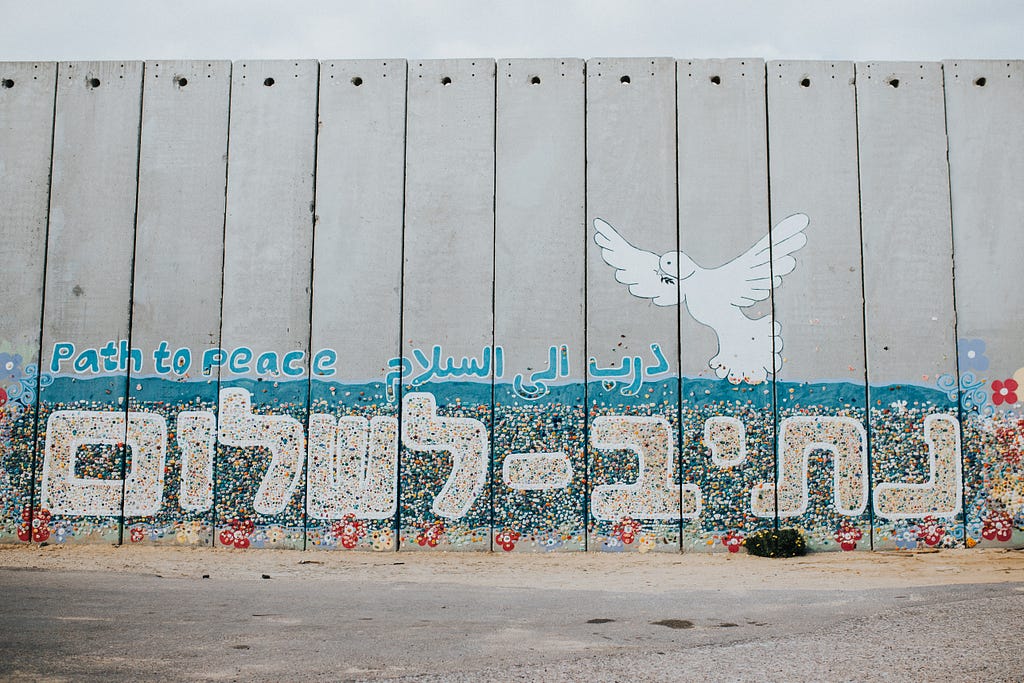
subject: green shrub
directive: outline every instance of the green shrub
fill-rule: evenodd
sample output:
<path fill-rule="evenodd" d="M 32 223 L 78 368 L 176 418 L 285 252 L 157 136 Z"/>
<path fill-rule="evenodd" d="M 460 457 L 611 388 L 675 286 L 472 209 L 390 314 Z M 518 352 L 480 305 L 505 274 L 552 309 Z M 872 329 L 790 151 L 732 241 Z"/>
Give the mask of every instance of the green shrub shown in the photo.
<path fill-rule="evenodd" d="M 751 534 L 744 540 L 748 553 L 764 557 L 786 557 L 803 556 L 807 553 L 806 541 L 802 532 L 796 529 L 787 528 L 775 530 L 768 529 L 755 532 Z"/>

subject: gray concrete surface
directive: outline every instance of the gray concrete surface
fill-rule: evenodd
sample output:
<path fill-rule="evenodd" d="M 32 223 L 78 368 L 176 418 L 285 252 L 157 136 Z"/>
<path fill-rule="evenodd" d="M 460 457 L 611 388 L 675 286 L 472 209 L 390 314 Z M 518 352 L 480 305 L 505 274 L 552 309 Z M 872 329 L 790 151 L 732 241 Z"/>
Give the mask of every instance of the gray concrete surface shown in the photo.
<path fill-rule="evenodd" d="M 327 381 L 356 383 L 385 380 L 388 360 L 400 354 L 401 281 L 404 197 L 406 61 L 390 60 L 326 61 L 321 63 L 316 168 L 316 227 L 314 245 L 311 354 L 327 348 L 337 352 L 336 373 Z M 328 389 L 313 385 L 313 400 L 333 398 Z"/>
<path fill-rule="evenodd" d="M 0 204 L 5 208 L 0 215 L 0 232 L 3 236 L 9 269 L 17 276 L 18 287 L 9 286 L 4 292 L 18 292 L 18 296 L 6 296 L 2 314 L 5 341 L 11 345 L 3 351 L 21 354 L 26 364 L 37 362 L 38 356 L 48 202 L 56 74 L 56 63 L 4 63 L 0 69 L 0 173 L 4 179 L 0 187 Z"/>
<path fill-rule="evenodd" d="M 203 351 L 218 345 L 221 310 L 221 274 L 223 249 L 231 62 L 224 61 L 147 61 L 143 89 L 142 130 L 140 142 L 136 243 L 132 297 L 132 345 L 143 350 L 143 372 L 131 372 L 132 377 L 156 374 L 152 351 L 166 340 L 172 353 L 183 347 L 190 349 L 192 363 L 188 370 L 191 377 L 200 377 Z M 203 389 L 203 400 L 216 402 L 216 369 L 206 379 L 213 381 Z M 129 401 L 149 400 L 138 396 L 139 390 L 129 387 Z M 182 379 L 183 371 L 164 373 L 169 379 Z"/>
<path fill-rule="evenodd" d="M 585 225 L 585 116 L 584 61 L 576 59 L 500 60 L 496 88 L 496 158 L 494 314 L 495 344 L 505 348 L 505 376 L 497 381 L 508 382 L 519 372 L 528 380 L 530 371 L 544 370 L 550 345 L 568 344 L 571 381 L 585 379 L 584 325 L 585 252 L 592 229 Z"/>
<path fill-rule="evenodd" d="M 1024 63 L 1003 61 L 949 61 L 943 62 L 952 214 L 954 230 L 955 292 L 958 337 L 985 339 L 990 377 L 1011 377 L 1019 367 L 1020 334 L 1012 329 L 1013 322 L 1024 318 L 1024 289 L 1005 286 L 1004 274 L 1018 271 L 1020 254 L 1024 252 L 1024 232 L 1019 228 L 1024 209 L 1024 194 L 1018 190 L 1024 183 L 1024 128 L 1019 123 L 1019 114 L 1024 108 Z M 973 369 L 977 375 L 978 367 L 960 368 L 962 374 Z"/>
<path fill-rule="evenodd" d="M 846 590 L 657 590 L 574 590 L 469 586 L 463 583 L 389 582 L 339 576 L 309 580 L 300 575 L 201 579 L 201 559 L 192 577 L 2 568 L 0 577 L 0 678 L 7 680 L 428 680 L 451 681 L 518 680 L 613 681 L 639 680 L 992 681 L 1021 680 L 1024 668 L 1017 639 L 1024 608 L 1024 583 Z"/>
<path fill-rule="evenodd" d="M 252 347 L 254 360 L 265 351 L 283 352 L 309 349 L 310 294 L 313 239 L 314 185 L 319 65 L 315 60 L 297 61 L 249 61 L 234 65 L 232 75 L 221 333 L 221 346 L 230 350 L 242 345 Z M 242 376 L 256 377 L 259 372 L 235 373 L 226 364 L 221 380 Z M 262 373 L 264 379 L 279 379 L 269 373 Z M 308 355 L 300 365 L 308 370 Z"/>
<path fill-rule="evenodd" d="M 812 382 L 832 379 L 864 384 L 864 339 L 857 148 L 857 121 L 853 63 L 849 62 L 769 62 L 767 78 L 768 130 L 770 153 L 770 204 L 773 225 L 796 212 L 808 215 L 807 244 L 795 254 L 798 264 L 772 296 L 774 315 L 782 326 L 784 364 L 776 375 L 779 380 Z M 863 411 L 863 400 L 857 407 Z"/>
<path fill-rule="evenodd" d="M 894 63 L 857 63 L 857 104 L 868 375 L 868 383 L 876 386 L 913 380 L 932 384 L 940 374 L 956 372 L 956 364 L 952 277 L 952 246 L 942 67 L 938 64 Z"/>
<path fill-rule="evenodd" d="M 411 358 L 414 347 L 429 353 L 432 346 L 440 343 L 446 356 L 480 358 L 481 351 L 492 344 L 492 288 L 493 284 L 495 61 L 490 59 L 472 60 L 427 60 L 409 63 L 406 121 L 406 169 L 403 328 L 403 352 Z"/>
<path fill-rule="evenodd" d="M 128 339 L 136 201 L 143 62 L 72 62 L 58 65 L 52 160 L 41 368 L 49 372 L 54 342 L 72 342 L 80 349 L 101 347 L 110 340 Z M 64 361 L 61 374 L 74 375 L 71 362 Z M 124 397 L 123 378 L 116 390 Z"/>

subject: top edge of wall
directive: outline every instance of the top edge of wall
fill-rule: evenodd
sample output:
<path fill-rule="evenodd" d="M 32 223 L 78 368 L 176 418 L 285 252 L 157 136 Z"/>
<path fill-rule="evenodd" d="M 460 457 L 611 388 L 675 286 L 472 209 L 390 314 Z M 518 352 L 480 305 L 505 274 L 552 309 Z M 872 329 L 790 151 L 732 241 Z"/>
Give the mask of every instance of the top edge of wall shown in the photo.
<path fill-rule="evenodd" d="M 925 65 L 940 64 L 951 66 L 970 64 L 975 65 L 1008 66 L 1015 64 L 1024 64 L 1024 59 L 1018 58 L 999 59 L 993 58 L 964 59 L 952 57 L 935 60 L 888 60 L 880 61 L 844 58 L 826 59 L 808 59 L 796 58 L 768 60 L 762 57 L 745 57 L 711 58 L 662 56 L 590 57 L 555 56 L 522 57 L 435 58 L 395 57 L 298 58 L 284 59 L 249 59 L 243 58 L 231 59 L 203 57 L 154 57 L 123 59 L 72 59 L 0 60 L 2 64 L 19 65 L 79 63 L 102 64 L 181 62 L 197 63 L 201 62 L 227 64 L 286 63 L 318 62 L 322 64 L 330 62 L 414 62 L 418 63 L 456 61 L 530 62 L 535 61 L 569 60 L 590 62 L 595 61 L 654 60 L 704 62 L 728 62 L 746 60 L 776 65 L 800 63 L 825 63 L 836 64 L 855 63 L 861 66 L 885 67 L 891 65 Z"/>

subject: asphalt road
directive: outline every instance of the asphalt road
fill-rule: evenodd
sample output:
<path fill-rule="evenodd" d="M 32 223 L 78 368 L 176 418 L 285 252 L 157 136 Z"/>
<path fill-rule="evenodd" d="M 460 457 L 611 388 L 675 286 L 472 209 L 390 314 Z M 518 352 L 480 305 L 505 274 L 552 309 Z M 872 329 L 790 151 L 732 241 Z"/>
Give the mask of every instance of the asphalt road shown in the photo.
<path fill-rule="evenodd" d="M 140 680 L 432 680 L 455 681 L 519 680 L 612 681 L 666 680 L 919 681 L 1024 681 L 1024 650 L 1019 639 L 1024 618 L 1024 583 L 847 590 L 712 590 L 626 591 L 482 587 L 453 582 L 387 582 L 340 576 L 309 581 L 295 575 L 265 579 L 169 578 L 143 574 L 0 568 L 0 677 L 9 680 L 135 681 Z"/>

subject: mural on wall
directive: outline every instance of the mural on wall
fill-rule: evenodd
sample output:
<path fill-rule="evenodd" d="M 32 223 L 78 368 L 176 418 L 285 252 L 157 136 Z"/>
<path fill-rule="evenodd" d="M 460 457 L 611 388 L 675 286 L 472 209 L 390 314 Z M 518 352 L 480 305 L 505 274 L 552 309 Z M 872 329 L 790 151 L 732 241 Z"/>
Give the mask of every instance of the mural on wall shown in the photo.
<path fill-rule="evenodd" d="M 45 387 L 52 383 L 52 377 L 44 372 L 41 376 L 35 363 L 25 363 L 20 353 L 4 352 L 0 354 L 0 541 L 46 542 L 51 536 L 48 511 L 38 509 L 33 513 L 30 495 L 33 459 L 32 449 L 37 386 Z"/>
<path fill-rule="evenodd" d="M 938 385 L 954 400 L 959 390 L 965 447 L 965 468 L 973 473 L 976 478 L 967 489 L 965 501 L 966 525 L 964 540 L 967 546 L 984 545 L 1020 544 L 1024 538 L 1024 411 L 1020 407 L 1024 402 L 1024 366 L 1009 376 L 993 375 L 985 341 L 977 338 L 961 338 L 957 345 L 960 380 L 948 374 L 939 378 Z M 999 365 L 1006 366 L 1005 359 L 999 359 Z M 1011 368 L 1017 359 L 1010 359 Z"/>
<path fill-rule="evenodd" d="M 275 301 L 290 321 L 264 320 L 249 309 L 267 294 L 248 290 L 239 279 L 264 245 L 240 216 L 227 249 L 241 255 L 225 276 L 237 302 L 222 304 L 215 317 L 232 335 L 199 334 L 208 345 L 153 336 L 141 343 L 125 306 L 146 260 L 121 265 L 117 291 L 98 303 L 116 319 L 109 332 L 85 313 L 84 302 L 103 286 L 49 277 L 40 359 L 23 346 L 0 345 L 0 540 L 43 543 L 115 542 L 343 550 L 445 549 L 738 552 L 751 529 L 796 524 L 814 536 L 814 548 L 836 550 L 1024 544 L 1024 372 L 1020 357 L 995 357 L 993 341 L 980 331 L 956 342 L 956 372 L 908 375 L 905 382 L 859 384 L 830 377 L 800 382 L 781 379 L 784 329 L 792 336 L 794 315 L 751 317 L 754 306 L 767 306 L 788 274 L 825 262 L 810 254 L 822 242 L 807 226 L 829 225 L 829 215 L 802 205 L 749 248 L 717 267 L 705 268 L 681 250 L 665 248 L 640 225 L 618 224 L 614 207 L 588 225 L 569 221 L 572 242 L 558 258 L 581 259 L 588 247 L 606 286 L 623 292 L 613 311 L 573 327 L 572 338 L 546 330 L 522 345 L 513 333 L 533 323 L 528 314 L 513 319 L 507 347 L 489 338 L 498 314 L 490 263 L 474 261 L 474 277 L 455 278 L 452 269 L 484 252 L 513 274 L 519 261 L 491 245 L 486 223 L 472 249 L 450 248 L 441 276 L 430 255 L 449 239 L 435 230 L 447 219 L 433 192 L 419 188 L 420 213 L 430 218 L 414 235 L 399 221 L 389 248 L 418 259 L 416 281 L 397 257 L 380 297 L 393 301 L 386 318 L 394 336 L 361 353 L 342 350 L 339 329 L 359 330 L 379 304 L 354 312 L 346 282 L 312 309 Z M 616 311 L 647 309 L 676 329 L 682 304 L 691 318 L 714 332 L 718 352 L 700 350 L 703 377 L 679 376 L 679 335 L 618 322 Z M 107 256 L 102 248 L 83 256 L 73 247 L 97 218 L 81 216 L 74 234 L 51 231 L 47 269 L 94 266 Z M 279 286 L 298 302 L 312 299 L 309 252 L 292 256 Z M 104 240 L 129 253 L 132 224 L 123 221 Z M 315 143 L 315 115 L 295 118 L 296 139 Z M 305 229 L 317 205 L 296 200 L 295 224 Z M 472 306 L 455 294 L 453 282 L 471 281 Z M 313 335 L 300 327 L 319 318 L 337 323 Z M 486 216 L 494 198 L 478 187 L 474 199 Z M 307 145 L 300 171 L 308 187 L 313 147 Z M 239 154 L 234 155 L 234 183 L 247 184 Z M 460 240 L 469 218 L 444 224 Z M 869 291 L 866 302 L 845 298 L 857 314 L 874 301 Z M 477 137 L 490 146 L 492 129 L 482 124 Z M 582 322 L 588 289 L 581 285 L 578 300 Z M 602 349 L 585 332 L 600 325 Z M 480 110 L 493 112 L 486 86 Z M 343 240 L 324 256 L 326 270 Z M 273 337 L 284 328 L 295 337 Z"/>
<path fill-rule="evenodd" d="M 716 268 L 702 268 L 683 252 L 667 252 L 660 255 L 634 247 L 603 219 L 595 219 L 595 242 L 601 248 L 604 261 L 616 269 L 615 279 L 628 287 L 632 296 L 651 300 L 656 306 L 673 306 L 684 302 L 693 319 L 715 330 L 720 352 L 707 362 L 717 376 L 736 384 L 743 382 L 758 384 L 767 380 L 782 364 L 781 324 L 767 316 L 751 320 L 742 310 L 769 298 L 773 288 L 782 283 L 782 277 L 793 271 L 797 262 L 792 255 L 807 243 L 804 231 L 810 221 L 805 214 L 795 214 L 785 219 L 748 250 L 729 262 Z M 762 351 L 766 341 L 770 341 L 775 351 L 773 368 L 765 365 Z"/>
<path fill-rule="evenodd" d="M 445 523 L 459 523 L 479 499 L 488 477 L 491 441 L 483 420 L 439 416 L 433 393 L 418 391 L 406 393 L 402 401 L 400 431 L 396 417 L 334 417 L 330 414 L 312 413 L 308 430 L 292 416 L 255 413 L 248 389 L 221 388 L 218 411 L 182 411 L 174 417 L 178 433 L 170 434 L 167 419 L 158 412 L 130 411 L 55 410 L 47 418 L 39 510 L 18 532 L 39 542 L 50 537 L 50 516 L 102 518 L 152 515 L 164 505 L 167 445 L 172 437 L 183 455 L 176 499 L 182 511 L 205 512 L 214 509 L 214 454 L 218 446 L 261 446 L 264 460 L 254 462 L 253 476 L 260 472 L 252 498 L 231 503 L 271 519 L 298 502 L 297 486 L 306 471 L 305 513 L 313 520 L 326 520 L 332 532 L 327 546 L 355 547 L 366 535 L 366 521 L 392 518 L 398 506 L 398 444 L 422 451 L 448 451 L 452 465 L 428 506 L 440 522 L 422 533 L 423 546 L 438 542 Z M 638 520 L 695 519 L 717 511 L 704 508 L 704 494 L 698 484 L 674 484 L 673 438 L 665 417 L 601 416 L 593 421 L 590 442 L 594 449 L 626 449 L 636 456 L 636 477 L 631 483 L 596 486 L 588 502 L 592 516 L 618 526 L 623 544 L 633 543 Z M 841 514 L 860 515 L 869 503 L 865 425 L 846 417 L 790 417 L 780 422 L 779 483 L 763 482 L 751 491 L 749 513 L 764 518 L 800 516 L 808 508 L 808 456 L 819 448 L 833 454 L 833 508 Z M 936 520 L 958 514 L 963 490 L 958 420 L 938 413 L 924 418 L 922 439 L 928 444 L 929 475 L 926 483 L 891 481 L 876 483 L 872 492 L 875 516 L 890 520 Z M 575 474 L 566 452 L 525 452 L 508 455 L 499 476 L 502 486 L 523 492 L 568 488 Z M 707 419 L 702 431 L 713 461 L 720 467 L 742 466 L 746 458 L 744 423 L 729 416 Z M 113 445 L 125 437 L 132 457 L 123 477 L 82 476 L 75 462 L 80 449 Z M 242 549 L 275 542 L 256 533 L 255 517 L 246 517 L 218 534 L 221 545 Z M 996 492 L 1020 510 L 1019 472 L 1017 481 L 996 485 Z M 996 514 L 981 533 L 1003 537 L 1013 520 Z M 498 544 L 510 551 L 518 540 L 516 530 L 500 530 Z M 54 529 L 61 541 L 70 540 L 74 530 Z M 383 539 L 372 549 L 393 549 L 390 539 Z M 1020 435 L 1009 445 L 1019 457 Z M 844 537 L 842 545 L 851 550 L 857 544 Z M 144 540 L 140 534 L 127 535 L 131 542 Z M 724 541 L 730 552 L 740 546 Z M 944 535 L 931 529 L 929 539 Z"/>

